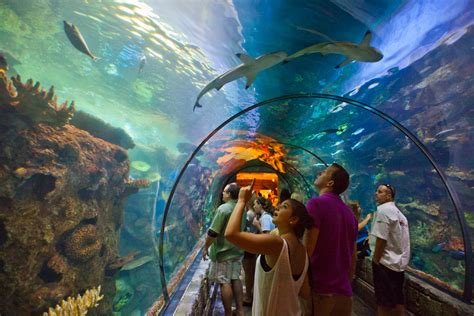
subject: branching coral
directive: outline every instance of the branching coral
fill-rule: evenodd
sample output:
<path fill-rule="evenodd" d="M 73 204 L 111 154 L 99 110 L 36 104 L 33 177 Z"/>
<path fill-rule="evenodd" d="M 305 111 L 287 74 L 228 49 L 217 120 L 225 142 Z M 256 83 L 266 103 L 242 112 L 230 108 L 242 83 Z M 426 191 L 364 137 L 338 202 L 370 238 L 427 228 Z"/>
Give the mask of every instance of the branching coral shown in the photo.
<path fill-rule="evenodd" d="M 44 123 L 54 126 L 61 126 L 69 122 L 75 112 L 75 104 L 73 100 L 68 106 L 68 101 L 58 105 L 53 86 L 47 91 L 42 89 L 39 82 L 34 83 L 30 78 L 24 85 L 19 75 L 9 80 L 4 73 L 0 73 L 0 104 L 1 102 L 0 112 L 15 112 L 19 114 L 26 120 L 33 124 Z"/>
<path fill-rule="evenodd" d="M 99 254 L 101 247 L 101 243 L 98 239 L 96 227 L 93 225 L 87 224 L 89 225 L 84 225 L 74 231 L 66 240 L 64 244 L 65 255 L 69 258 L 81 262 L 86 262 L 95 256 Z"/>
<path fill-rule="evenodd" d="M 43 313 L 43 316 L 61 316 L 78 315 L 82 316 L 87 314 L 88 309 L 98 306 L 98 301 L 102 300 L 104 295 L 100 295 L 101 286 L 100 285 L 96 288 L 93 288 L 85 292 L 83 296 L 79 295 L 75 298 L 69 297 L 65 300 L 63 300 L 54 308 L 49 308 L 48 312 Z"/>

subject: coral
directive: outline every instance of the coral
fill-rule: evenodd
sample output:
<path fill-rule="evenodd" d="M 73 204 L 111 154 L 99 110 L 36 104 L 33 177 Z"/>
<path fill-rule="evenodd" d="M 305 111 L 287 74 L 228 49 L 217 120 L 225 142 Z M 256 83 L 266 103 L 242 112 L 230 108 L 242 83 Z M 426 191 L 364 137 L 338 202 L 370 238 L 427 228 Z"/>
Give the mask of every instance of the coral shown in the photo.
<path fill-rule="evenodd" d="M 46 123 L 52 126 L 62 126 L 69 122 L 75 112 L 75 104 L 73 100 L 68 107 L 67 101 L 58 105 L 53 86 L 47 91 L 42 89 L 39 82 L 34 83 L 31 78 L 24 85 L 19 75 L 9 80 L 4 73 L 0 73 L 0 105 L 1 103 L 0 111 L 1 115 L 16 113 L 25 121 L 32 125 L 40 123 Z M 4 118 L 8 121 L 8 115 Z"/>
<path fill-rule="evenodd" d="M 90 133 L 91 135 L 122 147 L 122 148 L 129 149 L 135 147 L 133 140 L 124 130 L 120 128 L 114 127 L 100 119 L 89 114 L 81 111 L 77 111 L 69 123 L 75 126 Z"/>
<path fill-rule="evenodd" d="M 449 240 L 445 246 L 444 247 L 445 250 L 459 250 L 464 251 L 464 243 L 462 237 L 456 236 L 451 236 Z"/>
<path fill-rule="evenodd" d="M 74 230 L 72 234 L 67 238 L 64 244 L 64 248 L 65 254 L 68 258 L 81 262 L 86 262 L 95 256 L 99 254 L 101 247 L 101 243 L 98 239 L 98 236 L 96 228 L 94 225 L 88 224 L 89 225 L 84 225 Z"/>
<path fill-rule="evenodd" d="M 147 179 L 128 179 L 125 184 L 125 188 L 123 194 L 123 196 L 128 196 L 137 192 L 141 189 L 149 187 L 150 183 L 151 182 Z"/>
<path fill-rule="evenodd" d="M 78 315 L 86 315 L 89 308 L 98 307 L 98 301 L 100 301 L 104 296 L 100 294 L 101 287 L 100 284 L 97 288 L 93 288 L 86 291 L 83 296 L 79 295 L 75 298 L 69 297 L 65 300 L 62 300 L 54 309 L 49 307 L 48 312 L 43 313 L 43 316 L 55 316 Z"/>

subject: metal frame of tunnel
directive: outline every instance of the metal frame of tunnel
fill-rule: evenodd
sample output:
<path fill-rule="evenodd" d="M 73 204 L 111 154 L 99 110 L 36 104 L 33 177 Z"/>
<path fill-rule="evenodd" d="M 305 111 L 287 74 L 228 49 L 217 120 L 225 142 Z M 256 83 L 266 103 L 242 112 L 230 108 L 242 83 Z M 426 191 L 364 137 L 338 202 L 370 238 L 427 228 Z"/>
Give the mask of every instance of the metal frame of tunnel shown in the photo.
<path fill-rule="evenodd" d="M 465 273 L 463 297 L 463 301 L 470 304 L 472 297 L 472 250 L 470 237 L 468 233 L 463 211 L 461 209 L 461 204 L 458 196 L 441 168 L 437 163 L 431 153 L 420 140 L 399 122 L 384 112 L 364 103 L 351 99 L 334 95 L 314 93 L 306 94 L 291 94 L 269 99 L 255 104 L 231 116 L 211 132 L 197 147 L 185 163 L 176 179 L 166 203 L 162 219 L 161 232 L 159 242 L 159 255 L 160 275 L 164 300 L 167 304 L 169 301 L 169 292 L 168 294 L 163 259 L 163 239 L 166 220 L 173 196 L 180 181 L 186 169 L 196 155 L 207 142 L 220 130 L 235 119 L 246 113 L 259 107 L 271 104 L 280 101 L 295 99 L 327 99 L 346 103 L 367 111 L 381 118 L 396 128 L 412 141 L 429 161 L 440 177 L 447 191 L 455 210 L 461 229 L 465 251 Z M 281 106 L 287 106 L 287 104 L 281 104 Z"/>

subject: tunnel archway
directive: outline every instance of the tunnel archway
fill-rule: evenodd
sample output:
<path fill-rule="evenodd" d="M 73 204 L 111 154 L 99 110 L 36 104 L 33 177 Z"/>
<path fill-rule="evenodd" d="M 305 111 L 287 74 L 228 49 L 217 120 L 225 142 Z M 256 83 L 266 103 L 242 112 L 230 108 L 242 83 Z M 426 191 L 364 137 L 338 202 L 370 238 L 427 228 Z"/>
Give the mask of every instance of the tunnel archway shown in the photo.
<path fill-rule="evenodd" d="M 419 139 L 399 122 L 387 114 L 369 105 L 348 98 L 327 94 L 311 93 L 309 94 L 292 94 L 266 100 L 253 105 L 241 111 L 227 119 L 209 134 L 197 147 L 183 166 L 174 183 L 164 209 L 158 248 L 159 254 L 160 271 L 163 290 L 163 294 L 165 301 L 169 301 L 169 293 L 167 292 L 166 279 L 163 261 L 163 239 L 166 220 L 173 197 L 182 177 L 188 166 L 198 153 L 204 146 L 217 132 L 237 118 L 257 108 L 277 102 L 282 102 L 290 100 L 310 99 L 313 100 L 330 100 L 361 109 L 383 120 L 403 134 L 419 151 L 428 161 L 441 181 L 444 188 L 452 205 L 459 224 L 464 245 L 465 253 L 464 259 L 465 265 L 464 286 L 462 297 L 465 302 L 470 302 L 472 295 L 472 251 L 471 242 L 466 223 L 459 198 L 456 192 L 448 180 L 442 169 L 435 160 L 431 153 Z M 285 106 L 284 102 L 278 106 Z"/>

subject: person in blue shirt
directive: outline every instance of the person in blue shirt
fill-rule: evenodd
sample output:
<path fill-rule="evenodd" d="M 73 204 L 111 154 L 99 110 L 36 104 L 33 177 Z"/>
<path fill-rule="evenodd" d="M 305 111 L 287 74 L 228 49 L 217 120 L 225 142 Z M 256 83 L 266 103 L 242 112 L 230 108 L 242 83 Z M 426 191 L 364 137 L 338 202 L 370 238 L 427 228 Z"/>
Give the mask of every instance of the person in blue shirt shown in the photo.
<path fill-rule="evenodd" d="M 270 201 L 262 197 L 258 197 L 254 203 L 254 210 L 257 215 L 259 215 L 259 219 L 255 218 L 253 221 L 253 225 L 257 228 L 258 232 L 263 233 L 269 233 L 276 227 L 272 221 L 273 207 Z"/>
<path fill-rule="evenodd" d="M 369 244 L 369 233 L 368 224 L 372 217 L 371 213 L 367 214 L 365 218 L 359 223 L 362 211 L 360 205 L 358 201 L 348 201 L 348 205 L 352 210 L 358 222 L 358 233 L 356 241 L 357 247 L 357 257 L 360 259 L 371 255 L 371 250 Z"/>

